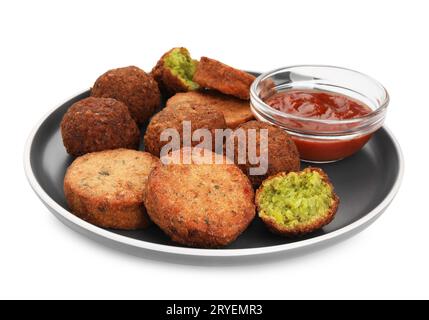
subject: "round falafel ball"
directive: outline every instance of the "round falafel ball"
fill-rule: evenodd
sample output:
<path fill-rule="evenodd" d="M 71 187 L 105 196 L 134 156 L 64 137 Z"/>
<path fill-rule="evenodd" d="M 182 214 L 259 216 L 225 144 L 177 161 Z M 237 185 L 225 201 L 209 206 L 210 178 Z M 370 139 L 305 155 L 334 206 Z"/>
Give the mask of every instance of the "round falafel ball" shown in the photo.
<path fill-rule="evenodd" d="M 292 139 L 284 130 L 264 122 L 253 120 L 240 125 L 227 140 L 226 147 L 233 145 L 234 151 L 234 161 L 249 178 L 255 188 L 259 187 L 263 180 L 270 176 L 274 175 L 280 172 L 300 171 L 300 157 L 296 146 Z M 264 154 L 268 154 L 267 165 L 267 170 L 265 174 L 259 175 L 255 175 L 250 172 L 251 168 L 259 167 L 261 163 L 256 164 L 249 160 L 249 149 L 248 147 L 249 133 L 251 129 L 256 130 L 256 156 L 258 157 Z M 267 149 L 262 149 L 261 139 L 266 139 L 260 133 L 262 128 L 268 130 L 268 138 L 266 142 Z M 246 163 L 241 163 L 239 154 L 239 150 L 246 150 Z M 240 134 L 244 134 L 245 139 L 240 138 Z"/>
<path fill-rule="evenodd" d="M 157 84 L 153 77 L 137 67 L 133 66 L 109 70 L 97 79 L 91 91 L 91 96 L 107 98 L 113 98 L 125 103 L 129 109 L 131 115 L 138 124 L 145 123 L 155 112 L 160 105 L 161 98 L 159 89 Z"/>
<path fill-rule="evenodd" d="M 183 144 L 183 138 L 184 140 L 183 129 L 184 121 L 189 121 L 191 125 L 191 135 L 198 129 L 206 129 L 210 131 L 212 139 L 212 151 L 215 147 L 215 129 L 226 129 L 226 122 L 223 113 L 211 106 L 207 105 L 190 102 L 185 102 L 178 105 L 167 106 L 153 117 L 152 118 L 147 128 L 144 138 L 145 151 L 149 152 L 154 155 L 159 157 L 163 146 L 170 142 L 166 141 L 161 141 L 161 134 L 168 129 L 175 129 L 180 135 L 181 139 L 179 149 Z M 192 147 L 200 143 L 200 141 L 192 141 Z"/>
<path fill-rule="evenodd" d="M 207 149 L 193 148 L 185 148 L 171 152 L 171 157 L 183 159 L 185 149 L 192 149 L 192 163 L 184 164 L 181 160 L 154 168 L 148 179 L 145 205 L 150 218 L 156 224 L 174 241 L 187 246 L 205 248 L 215 248 L 225 246 L 234 241 L 248 226 L 255 216 L 254 192 L 248 179 L 235 164 L 228 164 L 225 157 L 218 163 L 214 161 L 216 155 Z"/>
<path fill-rule="evenodd" d="M 120 148 L 137 149 L 139 145 L 140 137 L 140 133 L 136 123 L 132 118 L 126 105 L 119 101 L 109 98 L 99 98 L 89 97 L 73 104 L 68 110 L 64 116 L 61 123 L 61 132 L 64 145 L 68 153 L 74 156 L 79 156 L 91 152 Z"/>

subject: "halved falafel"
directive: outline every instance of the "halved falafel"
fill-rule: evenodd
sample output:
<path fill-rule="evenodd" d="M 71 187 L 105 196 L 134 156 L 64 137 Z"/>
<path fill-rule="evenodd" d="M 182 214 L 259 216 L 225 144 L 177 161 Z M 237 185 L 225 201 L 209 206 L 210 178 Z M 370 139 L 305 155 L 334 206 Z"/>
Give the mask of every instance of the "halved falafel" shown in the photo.
<path fill-rule="evenodd" d="M 225 119 L 222 113 L 213 107 L 209 106 L 186 102 L 178 105 L 166 107 L 154 116 L 151 120 L 147 128 L 144 138 L 145 151 L 149 152 L 154 155 L 159 157 L 163 146 L 170 142 L 168 141 L 161 141 L 161 135 L 165 130 L 170 129 L 177 130 L 180 136 L 180 144 L 177 149 L 183 146 L 183 140 L 184 136 L 183 129 L 183 125 L 185 121 L 191 124 L 190 131 L 191 136 L 197 129 L 205 129 L 209 130 L 212 138 L 212 150 L 215 145 L 215 129 L 226 129 L 226 124 Z M 192 141 L 191 145 L 194 146 L 200 143 L 199 141 Z"/>
<path fill-rule="evenodd" d="M 213 160 L 215 156 L 211 151 L 199 149 L 201 152 L 193 153 L 191 164 L 175 163 L 163 165 L 153 170 L 148 179 L 147 195 L 145 201 L 148 214 L 153 222 L 157 225 L 174 241 L 187 246 L 206 248 L 213 248 L 225 246 L 234 241 L 247 227 L 255 216 L 254 193 L 250 183 L 246 176 L 234 164 L 226 164 L 226 160 L 223 156 L 221 163 L 200 163 L 205 161 L 204 154 L 208 153 Z M 179 159 L 186 148 L 172 152 L 178 153 Z"/>
<path fill-rule="evenodd" d="M 153 77 L 137 67 L 133 66 L 128 67 L 113 69 L 106 72 L 97 79 L 91 91 L 91 95 L 95 97 L 113 98 L 123 102 L 129 109 L 131 115 L 135 120 L 139 124 L 145 123 L 155 112 L 160 105 L 161 100 L 159 89 L 156 82 Z"/>
<path fill-rule="evenodd" d="M 189 51 L 186 48 L 181 47 L 177 48 L 174 48 L 163 55 L 152 70 L 151 74 L 157 82 L 162 93 L 163 93 L 167 96 L 171 96 L 178 92 L 185 92 L 197 89 L 200 86 L 192 80 L 195 72 L 198 61 L 191 58 Z"/>
<path fill-rule="evenodd" d="M 75 103 L 68 109 L 61 122 L 61 132 L 64 145 L 68 153 L 74 156 L 79 156 L 91 152 L 120 148 L 137 149 L 139 145 L 140 137 L 140 132 L 135 122 L 132 118 L 126 105 L 119 101 L 109 98 L 101 98 L 89 97 Z"/>
<path fill-rule="evenodd" d="M 87 154 L 77 158 L 67 170 L 64 181 L 64 191 L 67 202 L 73 213 L 77 216 L 91 223 L 101 227 L 119 229 L 138 229 L 146 227 L 149 223 L 143 201 L 146 194 L 147 179 L 151 170 L 160 165 L 159 159 L 148 153 L 133 150 L 117 149 Z"/>
<path fill-rule="evenodd" d="M 226 148 L 234 148 L 234 161 L 249 178 L 255 189 L 268 177 L 281 172 L 300 171 L 300 157 L 296 145 L 288 134 L 283 130 L 268 123 L 254 120 L 245 123 L 236 128 L 234 132 L 227 140 L 225 144 Z M 256 157 L 260 158 L 259 162 L 255 163 L 256 158 L 253 160 L 249 151 L 250 146 L 254 144 L 249 140 L 252 131 L 254 132 Z M 264 161 L 267 166 L 266 173 L 258 175 L 252 174 L 252 168 L 262 167 Z M 243 164 L 240 154 L 245 151 L 246 158 Z M 266 130 L 268 136 L 261 134 L 261 130 Z"/>
<path fill-rule="evenodd" d="M 249 100 L 250 94 L 250 87 L 255 78 L 254 76 L 243 71 L 233 68 L 216 60 L 205 57 L 201 57 L 196 69 L 193 80 L 203 88 L 213 89 L 225 94 L 234 96 L 245 100 Z"/>
<path fill-rule="evenodd" d="M 335 194 L 333 186 L 325 172 L 322 169 L 309 167 L 300 172 L 280 173 L 266 179 L 256 193 L 256 202 L 259 216 L 266 225 L 272 232 L 289 237 L 303 235 L 314 231 L 331 222 L 334 218 L 338 208 L 339 202 L 339 197 Z"/>

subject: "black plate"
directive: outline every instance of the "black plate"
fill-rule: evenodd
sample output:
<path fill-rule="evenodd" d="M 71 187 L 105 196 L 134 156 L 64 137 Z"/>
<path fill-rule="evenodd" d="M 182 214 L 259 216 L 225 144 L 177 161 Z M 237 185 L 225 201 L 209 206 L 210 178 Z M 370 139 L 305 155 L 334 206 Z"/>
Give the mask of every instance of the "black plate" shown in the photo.
<path fill-rule="evenodd" d="M 30 183 L 42 200 L 59 218 L 70 226 L 85 230 L 85 234 L 94 233 L 101 237 L 138 248 L 188 255 L 245 255 L 275 252 L 298 248 L 334 238 L 366 226 L 383 212 L 397 191 L 402 173 L 402 159 L 399 147 L 390 133 L 384 127 L 377 131 L 367 145 L 359 152 L 353 156 L 335 163 L 320 165 L 329 175 L 341 200 L 338 212 L 333 222 L 316 232 L 298 239 L 287 239 L 269 233 L 258 218 L 251 225 L 235 242 L 225 249 L 206 250 L 186 248 L 182 250 L 155 226 L 143 231 L 127 231 L 105 230 L 92 226 L 69 213 L 63 191 L 63 179 L 67 168 L 73 160 L 65 151 L 61 138 L 59 126 L 62 118 L 67 109 L 75 102 L 88 96 L 90 91 L 86 91 L 69 100 L 57 108 L 40 123 L 30 137 L 26 152 L 26 170 Z M 252 250 L 227 250 L 229 249 L 254 249 Z M 129 238 L 144 241 L 129 241 Z M 125 236 L 121 237 L 112 236 L 113 234 Z M 158 244 L 166 246 L 155 246 L 151 244 Z M 303 163 L 303 168 L 309 164 Z"/>

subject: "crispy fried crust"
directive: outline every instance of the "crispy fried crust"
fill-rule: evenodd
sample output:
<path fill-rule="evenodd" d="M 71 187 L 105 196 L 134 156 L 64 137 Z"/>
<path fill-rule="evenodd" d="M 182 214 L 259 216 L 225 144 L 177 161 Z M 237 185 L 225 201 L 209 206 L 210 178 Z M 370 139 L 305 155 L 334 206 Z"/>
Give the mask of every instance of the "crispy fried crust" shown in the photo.
<path fill-rule="evenodd" d="M 138 229 L 146 227 L 149 223 L 143 201 L 146 193 L 147 178 L 152 169 L 160 165 L 159 159 L 148 153 L 124 149 L 111 150 L 87 154 L 76 159 L 67 170 L 64 181 L 64 191 L 67 202 L 70 208 L 75 215 L 91 223 L 101 227 L 119 229 Z"/>
<path fill-rule="evenodd" d="M 310 224 L 302 224 L 292 229 L 278 224 L 274 219 L 270 217 L 265 215 L 261 215 L 260 198 L 264 185 L 263 183 L 256 192 L 255 200 L 259 216 L 271 232 L 284 236 L 289 237 L 299 236 L 307 234 L 319 229 L 328 224 L 333 220 L 337 211 L 339 204 L 339 197 L 335 194 L 333 186 L 326 173 L 322 169 L 313 167 L 309 167 L 303 170 L 305 172 L 311 171 L 315 171 L 319 173 L 322 177 L 324 182 L 328 184 L 332 191 L 333 197 L 331 206 L 326 214 L 322 216 L 318 219 L 314 221 Z M 284 172 L 281 172 L 268 178 L 264 182 L 272 179 L 278 177 L 283 177 L 288 174 Z"/>
<path fill-rule="evenodd" d="M 232 95 L 241 99 L 249 100 L 249 95 L 250 87 L 255 78 L 254 76 L 240 70 L 235 69 L 216 60 L 205 57 L 202 57 L 197 67 L 193 80 L 203 88 L 214 89 L 228 95 Z"/>
<path fill-rule="evenodd" d="M 180 144 L 183 144 L 183 121 L 191 121 L 191 131 L 193 132 L 198 129 L 203 128 L 210 130 L 213 138 L 212 146 L 214 146 L 215 129 L 222 129 L 226 128 L 225 118 L 221 112 L 210 106 L 186 102 L 176 106 L 167 107 L 162 110 L 153 117 L 152 118 L 147 128 L 144 138 L 145 150 L 159 157 L 162 147 L 168 143 L 168 141 L 160 141 L 161 133 L 166 129 L 176 129 L 179 133 L 182 139 Z M 199 141 L 194 141 L 193 146 L 197 145 Z"/>
<path fill-rule="evenodd" d="M 173 95 L 178 92 L 185 92 L 189 91 L 188 86 L 180 80 L 180 78 L 173 74 L 170 69 L 164 66 L 164 58 L 169 55 L 172 51 L 176 49 L 175 47 L 164 54 L 159 60 L 155 66 L 152 70 L 150 74 L 151 74 L 158 84 L 160 90 L 165 96 L 169 97 Z M 187 49 L 182 47 L 180 49 L 183 53 L 187 54 Z"/>
<path fill-rule="evenodd" d="M 131 117 L 128 109 L 125 104 L 114 99 L 90 97 L 79 101 L 72 105 L 63 117 L 61 124 L 61 132 L 64 145 L 68 153 L 74 156 L 79 156 L 86 153 L 111 149 L 122 148 L 137 149 L 139 144 L 140 136 L 139 130 L 135 122 Z"/>
<path fill-rule="evenodd" d="M 146 208 L 151 219 L 156 224 L 174 241 L 187 246 L 206 248 L 213 248 L 225 246 L 231 243 L 244 231 L 255 216 L 254 195 L 250 182 L 247 178 L 235 165 L 229 164 L 173 164 L 163 165 L 155 169 L 149 176 L 147 194 L 145 201 Z"/>
<path fill-rule="evenodd" d="M 123 68 L 113 69 L 106 72 L 97 79 L 91 91 L 92 96 L 97 97 L 114 98 L 126 104 L 130 111 L 131 116 L 135 119 L 138 124 L 144 123 L 154 114 L 156 109 L 160 106 L 160 93 L 156 82 L 153 77 L 142 70 L 134 66 L 131 66 Z"/>
<path fill-rule="evenodd" d="M 249 102 L 230 96 L 225 95 L 214 91 L 194 91 L 183 93 L 178 93 L 172 97 L 167 102 L 167 106 L 172 106 L 187 102 L 212 106 L 224 114 L 227 127 L 232 129 L 250 120 L 254 119 L 253 113 L 251 112 Z"/>
<path fill-rule="evenodd" d="M 244 140 L 237 139 L 238 134 L 237 130 L 228 140 L 234 139 L 234 161 L 249 178 L 255 189 L 268 177 L 280 172 L 300 171 L 300 160 L 298 151 L 295 144 L 287 133 L 283 130 L 267 123 L 255 120 L 247 122 L 239 126 L 236 130 L 243 129 L 247 138 Z M 261 149 L 260 130 L 263 129 L 268 129 L 268 169 L 265 175 L 250 175 L 250 168 L 259 166 L 259 164 L 251 164 L 247 156 L 245 164 L 238 163 L 238 158 L 239 150 L 248 150 L 247 146 L 249 129 L 256 129 L 256 148 L 257 152 Z M 264 154 L 267 150 L 261 150 Z"/>

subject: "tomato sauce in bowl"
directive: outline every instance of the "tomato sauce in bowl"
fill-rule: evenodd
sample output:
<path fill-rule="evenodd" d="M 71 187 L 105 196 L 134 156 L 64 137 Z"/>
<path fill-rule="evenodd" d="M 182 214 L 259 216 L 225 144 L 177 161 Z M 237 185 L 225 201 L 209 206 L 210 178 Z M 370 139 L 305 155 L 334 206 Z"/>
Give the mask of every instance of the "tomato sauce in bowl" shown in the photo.
<path fill-rule="evenodd" d="M 324 91 L 308 90 L 288 90 L 290 91 L 281 92 L 274 94 L 265 101 L 271 107 L 287 114 L 306 118 L 328 120 L 341 120 L 358 118 L 370 114 L 373 110 L 363 103 L 357 100 L 342 94 Z M 312 139 L 311 140 L 296 136 L 292 136 L 303 159 L 314 161 L 331 161 L 344 158 L 354 153 L 363 147 L 370 138 L 372 134 L 367 134 L 346 141 L 340 140 L 323 140 L 319 141 Z M 302 130 L 318 130 L 314 123 L 305 123 L 300 125 Z M 345 125 L 341 125 L 341 129 L 345 129 Z M 331 124 L 330 130 L 334 129 Z"/>
<path fill-rule="evenodd" d="M 334 162 L 349 156 L 360 150 L 369 140 L 374 132 L 380 128 L 383 124 L 389 102 L 389 96 L 385 88 L 378 82 L 372 78 L 360 72 L 340 67 L 317 65 L 300 65 L 280 68 L 261 74 L 252 84 L 250 90 L 250 104 L 252 112 L 258 120 L 267 122 L 283 129 L 290 134 L 299 149 L 301 160 L 311 162 Z"/>
<path fill-rule="evenodd" d="M 268 98 L 265 102 L 272 107 L 278 110 L 289 114 L 307 118 L 333 120 L 339 120 L 357 118 L 368 114 L 372 112 L 372 109 L 359 101 L 342 94 L 312 90 L 290 90 L 283 92 L 277 93 Z"/>

